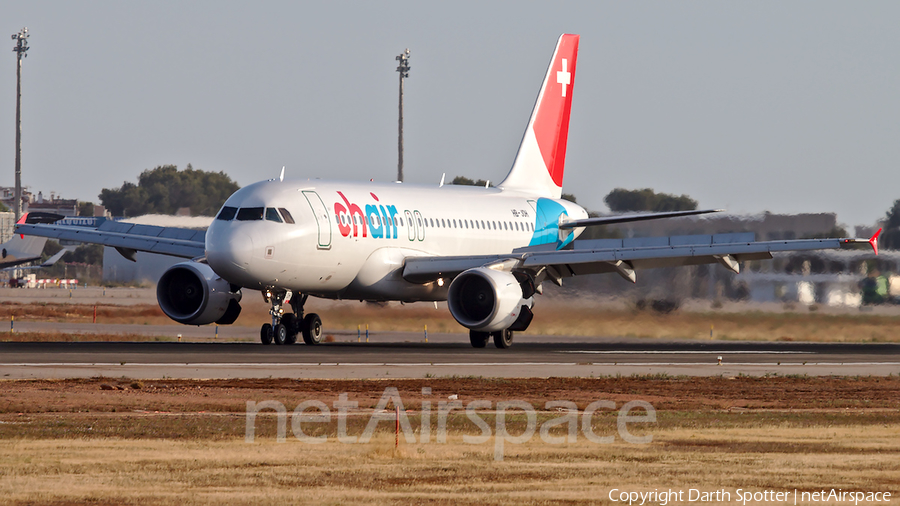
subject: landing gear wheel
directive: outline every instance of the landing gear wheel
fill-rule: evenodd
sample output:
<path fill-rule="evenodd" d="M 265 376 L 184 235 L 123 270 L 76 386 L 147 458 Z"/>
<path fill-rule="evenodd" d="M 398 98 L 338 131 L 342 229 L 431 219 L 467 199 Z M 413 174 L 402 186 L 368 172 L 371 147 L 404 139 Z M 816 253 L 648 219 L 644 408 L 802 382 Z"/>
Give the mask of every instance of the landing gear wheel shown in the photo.
<path fill-rule="evenodd" d="M 312 345 L 319 344 L 322 339 L 322 322 L 320 317 L 314 313 L 310 313 L 304 318 L 302 331 L 304 343 L 308 345 Z"/>
<path fill-rule="evenodd" d="M 260 338 L 263 345 L 270 345 L 273 340 L 273 329 L 271 324 L 267 323 L 262 325 L 260 332 Z"/>
<path fill-rule="evenodd" d="M 469 336 L 471 345 L 475 348 L 485 348 L 489 338 L 490 334 L 486 332 L 481 332 L 470 330 Z"/>
<path fill-rule="evenodd" d="M 287 344 L 295 344 L 297 339 L 298 329 L 298 320 L 295 314 L 291 313 L 287 313 L 282 316 L 281 322 L 283 326 L 287 329 L 287 338 L 285 342 Z"/>
<path fill-rule="evenodd" d="M 288 338 L 288 333 L 286 327 L 282 324 L 278 324 L 274 326 L 273 331 L 274 343 L 277 345 L 282 345 L 287 344 Z"/>
<path fill-rule="evenodd" d="M 503 330 L 494 332 L 491 333 L 496 347 L 502 349 L 508 348 L 512 345 L 513 339 L 513 332 L 507 328 Z"/>

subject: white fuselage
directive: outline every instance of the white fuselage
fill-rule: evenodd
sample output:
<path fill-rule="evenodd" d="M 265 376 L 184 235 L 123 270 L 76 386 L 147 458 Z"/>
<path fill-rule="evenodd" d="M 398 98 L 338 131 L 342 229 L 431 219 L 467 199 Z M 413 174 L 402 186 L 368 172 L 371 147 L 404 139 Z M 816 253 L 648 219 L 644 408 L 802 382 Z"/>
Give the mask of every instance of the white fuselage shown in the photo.
<path fill-rule="evenodd" d="M 536 244 L 568 244 L 579 231 L 558 231 L 559 217 L 564 214 L 573 219 L 587 218 L 586 210 L 568 201 L 543 198 L 491 188 L 449 185 L 440 187 L 396 183 L 269 180 L 250 185 L 230 196 L 206 233 L 207 261 L 215 272 L 231 283 L 252 289 L 281 288 L 328 298 L 417 301 L 446 299 L 446 283 L 411 284 L 401 277 L 404 259 L 411 256 L 466 256 L 510 253 L 513 249 Z"/>

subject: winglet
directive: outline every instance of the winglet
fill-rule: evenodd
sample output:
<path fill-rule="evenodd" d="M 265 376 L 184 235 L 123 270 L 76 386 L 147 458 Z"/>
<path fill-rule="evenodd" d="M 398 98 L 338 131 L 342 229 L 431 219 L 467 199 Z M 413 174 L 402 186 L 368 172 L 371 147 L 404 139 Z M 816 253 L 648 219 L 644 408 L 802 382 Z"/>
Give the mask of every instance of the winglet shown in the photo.
<path fill-rule="evenodd" d="M 868 241 L 869 243 L 872 247 L 876 256 L 878 253 L 878 238 L 882 231 L 882 228 L 879 228 L 875 233 Z"/>
<path fill-rule="evenodd" d="M 843 239 L 843 243 L 848 244 L 863 243 L 867 242 L 871 245 L 873 249 L 875 254 L 878 255 L 878 238 L 882 232 L 882 228 L 879 228 L 869 240 L 859 238 L 857 239 Z"/>

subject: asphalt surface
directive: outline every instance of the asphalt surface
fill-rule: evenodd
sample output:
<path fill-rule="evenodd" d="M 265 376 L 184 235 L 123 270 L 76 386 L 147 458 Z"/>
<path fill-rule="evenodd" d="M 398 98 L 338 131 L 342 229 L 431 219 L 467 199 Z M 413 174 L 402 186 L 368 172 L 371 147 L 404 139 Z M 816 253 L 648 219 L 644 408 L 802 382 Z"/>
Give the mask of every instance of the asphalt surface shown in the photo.
<path fill-rule="evenodd" d="M 597 337 L 518 336 L 511 349 L 496 349 L 491 342 L 486 349 L 472 349 L 465 334 L 432 334 L 426 343 L 420 334 L 370 334 L 370 342 L 356 342 L 355 334 L 343 333 L 338 341 L 314 346 L 299 344 L 283 346 L 236 342 L 70 343 L 0 343 L 0 379 L 97 377 L 164 378 L 248 378 L 271 377 L 311 378 L 411 378 L 456 376 L 517 377 L 648 375 L 658 374 L 699 376 L 774 375 L 839 375 L 843 376 L 900 374 L 900 344 L 681 341 L 673 342 Z"/>

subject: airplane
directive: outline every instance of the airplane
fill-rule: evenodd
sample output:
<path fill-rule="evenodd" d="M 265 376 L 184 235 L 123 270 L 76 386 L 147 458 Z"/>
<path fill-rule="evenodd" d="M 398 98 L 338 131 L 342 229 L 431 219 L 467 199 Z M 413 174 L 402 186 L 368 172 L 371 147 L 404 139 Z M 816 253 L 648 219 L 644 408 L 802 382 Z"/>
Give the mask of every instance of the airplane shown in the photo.
<path fill-rule="evenodd" d="M 15 233 L 9 240 L 0 245 L 0 270 L 6 270 L 48 267 L 57 261 L 63 255 L 55 255 L 38 266 L 28 267 L 21 267 L 25 264 L 40 260 L 46 241 L 45 237 L 26 237 Z M 30 224 L 53 223 L 64 217 L 63 216 L 51 213 L 36 212 L 22 214 L 16 224 Z"/>
<path fill-rule="evenodd" d="M 615 272 L 634 283 L 637 269 L 717 263 L 737 272 L 742 261 L 772 258 L 772 252 L 836 248 L 865 239 L 824 239 L 757 242 L 717 236 L 671 238 L 639 245 L 628 240 L 577 247 L 575 240 L 587 226 L 705 214 L 717 209 L 591 218 L 578 204 L 561 199 L 569 122 L 575 79 L 579 35 L 563 34 L 558 40 L 513 164 L 505 179 L 494 188 L 365 181 L 284 180 L 284 167 L 279 177 L 247 185 L 228 198 L 206 231 L 106 222 L 96 229 L 47 225 L 19 225 L 19 233 L 104 244 L 132 259 L 138 250 L 191 259 L 168 268 L 156 285 L 160 309 L 175 322 L 193 325 L 233 323 L 241 312 L 242 289 L 260 290 L 270 307 L 271 320 L 260 326 L 261 343 L 293 344 L 300 334 L 309 346 L 322 342 L 322 322 L 319 315 L 303 313 L 308 297 L 370 301 L 447 301 L 452 316 L 469 331 L 470 345 L 483 349 L 491 338 L 498 349 L 512 346 L 514 332 L 526 330 L 532 320 L 535 294 L 540 294 L 545 280 L 561 285 L 564 278 L 577 275 Z M 867 241 L 876 246 L 877 235 Z"/>

